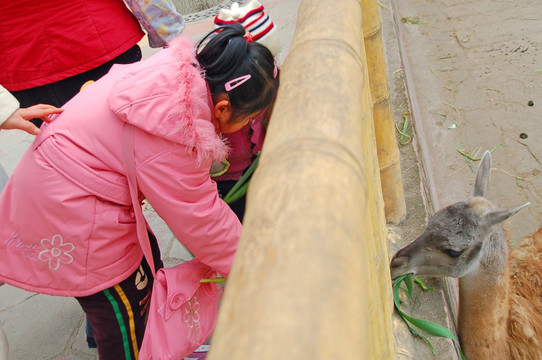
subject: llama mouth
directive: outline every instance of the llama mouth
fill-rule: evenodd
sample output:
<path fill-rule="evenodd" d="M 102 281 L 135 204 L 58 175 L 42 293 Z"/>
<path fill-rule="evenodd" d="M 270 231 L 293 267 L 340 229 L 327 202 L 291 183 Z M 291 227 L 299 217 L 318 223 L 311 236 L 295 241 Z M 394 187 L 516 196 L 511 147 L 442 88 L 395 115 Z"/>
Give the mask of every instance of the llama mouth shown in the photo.
<path fill-rule="evenodd" d="M 405 276 L 412 275 L 410 276 L 415 276 L 416 273 L 414 272 L 404 272 L 406 273 L 401 273 L 394 276 L 392 274 L 392 281 L 394 281 L 399 278 Z"/>

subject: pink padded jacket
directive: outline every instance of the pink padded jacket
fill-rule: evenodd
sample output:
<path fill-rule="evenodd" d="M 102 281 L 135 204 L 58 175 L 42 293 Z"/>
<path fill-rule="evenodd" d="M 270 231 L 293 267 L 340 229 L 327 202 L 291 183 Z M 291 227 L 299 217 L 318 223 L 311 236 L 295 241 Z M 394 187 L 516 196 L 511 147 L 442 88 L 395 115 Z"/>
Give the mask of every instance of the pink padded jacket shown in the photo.
<path fill-rule="evenodd" d="M 216 133 L 211 110 L 212 105 L 205 80 L 195 58 L 195 52 L 191 39 L 180 37 L 172 42 L 170 47 L 139 63 L 114 66 L 109 74 L 84 89 L 64 106 L 65 110 L 48 125 L 44 124 L 42 131 L 23 156 L 0 197 L 0 281 L 34 292 L 66 296 L 86 296 L 111 287 L 127 277 L 138 267 L 143 255 L 139 245 L 123 163 L 121 137 L 125 122 L 134 125 L 136 174 L 139 190 L 168 225 L 179 240 L 201 261 L 228 277 L 242 227 L 234 213 L 218 196 L 216 186 L 209 176 L 211 161 L 225 159 L 228 148 Z"/>

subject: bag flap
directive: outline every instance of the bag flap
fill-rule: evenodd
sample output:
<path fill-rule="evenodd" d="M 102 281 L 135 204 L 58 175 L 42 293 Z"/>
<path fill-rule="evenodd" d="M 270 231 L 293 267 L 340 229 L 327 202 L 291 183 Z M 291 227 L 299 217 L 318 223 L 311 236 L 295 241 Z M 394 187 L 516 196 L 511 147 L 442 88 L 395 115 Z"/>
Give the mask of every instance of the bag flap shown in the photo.
<path fill-rule="evenodd" d="M 195 258 L 191 260 L 175 266 L 158 270 L 157 275 L 157 281 L 160 281 L 166 289 L 167 304 L 164 316 L 166 320 L 179 308 L 193 297 L 198 289 L 203 285 L 199 280 L 206 278 L 215 278 L 217 273 L 208 266 L 202 263 Z"/>

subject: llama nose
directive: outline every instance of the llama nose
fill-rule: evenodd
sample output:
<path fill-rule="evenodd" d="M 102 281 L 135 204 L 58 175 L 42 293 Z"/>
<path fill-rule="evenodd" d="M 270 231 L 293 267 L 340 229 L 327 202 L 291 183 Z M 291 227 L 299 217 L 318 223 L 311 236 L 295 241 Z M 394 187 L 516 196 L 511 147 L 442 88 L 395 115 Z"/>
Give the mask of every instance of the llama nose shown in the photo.
<path fill-rule="evenodd" d="M 393 257 L 390 263 L 390 267 L 391 275 L 392 279 L 398 278 L 397 277 L 405 274 L 408 266 L 409 257 L 404 252 L 400 250 Z"/>
<path fill-rule="evenodd" d="M 402 266 L 406 264 L 408 260 L 408 257 L 404 255 L 397 253 L 392 259 L 390 263 L 390 268 L 396 268 Z"/>

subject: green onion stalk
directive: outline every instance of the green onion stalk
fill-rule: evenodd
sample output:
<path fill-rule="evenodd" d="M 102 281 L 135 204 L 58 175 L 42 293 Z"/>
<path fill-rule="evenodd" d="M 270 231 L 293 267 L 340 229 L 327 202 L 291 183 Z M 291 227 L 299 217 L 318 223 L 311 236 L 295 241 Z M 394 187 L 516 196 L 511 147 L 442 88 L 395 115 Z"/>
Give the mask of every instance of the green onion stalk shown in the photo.
<path fill-rule="evenodd" d="M 447 338 L 451 339 L 454 343 L 459 354 L 462 360 L 465 360 L 465 358 L 458 341 L 452 332 L 447 328 L 435 323 L 412 317 L 401 311 L 400 306 L 402 302 L 399 297 L 399 291 L 404 292 L 409 300 L 412 296 L 413 285 L 412 282 L 413 278 L 412 274 L 407 274 L 396 278 L 393 282 L 393 296 L 396 309 L 405 322 L 409 330 L 414 334 L 422 338 L 430 347 L 434 355 L 436 355 L 433 345 L 428 338 L 414 328 L 415 327 L 431 335 Z M 414 278 L 414 281 L 421 286 L 424 291 L 431 290 L 431 288 L 425 286 L 418 278 Z M 400 286 L 404 283 L 405 287 Z"/>
<path fill-rule="evenodd" d="M 238 200 L 246 194 L 248 188 L 250 177 L 256 168 L 260 157 L 260 153 L 258 153 L 255 159 L 250 166 L 223 199 L 229 206 Z M 208 283 L 212 282 L 217 283 L 225 283 L 227 279 L 220 277 L 213 279 L 203 279 L 199 281 L 202 283 Z"/>

